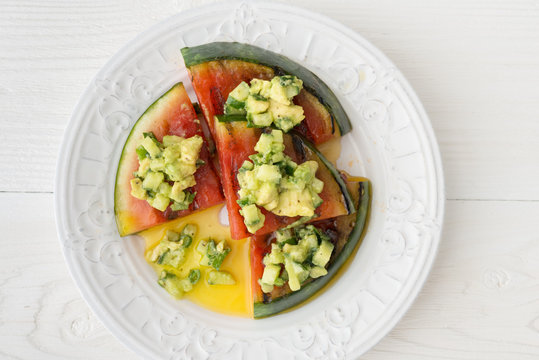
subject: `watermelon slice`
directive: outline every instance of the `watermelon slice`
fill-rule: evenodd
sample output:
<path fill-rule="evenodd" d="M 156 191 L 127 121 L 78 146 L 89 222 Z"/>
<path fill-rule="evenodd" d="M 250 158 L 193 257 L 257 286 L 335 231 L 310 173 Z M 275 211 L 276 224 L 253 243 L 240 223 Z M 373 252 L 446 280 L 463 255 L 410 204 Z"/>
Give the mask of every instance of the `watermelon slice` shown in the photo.
<path fill-rule="evenodd" d="M 181 50 L 185 63 L 191 74 L 192 82 L 203 112 L 213 135 L 213 116 L 223 114 L 223 106 L 230 92 L 242 81 L 248 82 L 254 78 L 269 80 L 276 75 L 291 74 L 303 80 L 304 88 L 294 99 L 294 103 L 303 107 L 305 120 L 295 129 L 312 142 L 319 144 L 343 135 L 351 130 L 351 124 L 346 113 L 335 95 L 324 82 L 309 70 L 287 58 L 283 56 L 252 45 L 237 43 L 216 42 L 194 47 L 188 47 Z"/>
<path fill-rule="evenodd" d="M 367 217 L 370 204 L 370 183 L 366 178 L 360 181 L 350 182 L 348 184 L 353 195 L 357 210 L 357 214 L 345 216 L 314 222 L 313 225 L 322 230 L 331 240 L 335 247 L 327 268 L 328 273 L 324 276 L 314 279 L 307 280 L 298 291 L 292 292 L 286 282 L 284 286 L 274 288 L 271 293 L 263 293 L 257 280 L 262 277 L 264 270 L 263 257 L 271 251 L 272 236 L 268 235 L 251 237 L 250 245 L 252 292 L 254 305 L 253 310 L 254 318 L 260 318 L 276 314 L 291 308 L 310 298 L 330 282 L 354 252 L 361 240 L 367 221 Z"/>
<path fill-rule="evenodd" d="M 223 189 L 226 199 L 231 235 L 232 239 L 241 239 L 251 235 L 245 226 L 243 216 L 239 213 L 240 207 L 237 202 L 239 187 L 237 176 L 239 169 L 248 156 L 255 153 L 254 147 L 260 136 L 262 129 L 247 128 L 243 122 L 222 123 L 215 121 L 215 139 L 220 160 Z M 299 164 L 309 160 L 316 160 L 319 164 L 319 168 L 315 176 L 325 183 L 323 190 L 319 195 L 323 200 L 322 204 L 315 211 L 318 220 L 354 213 L 354 205 L 345 183 L 336 169 L 310 142 L 294 131 L 284 136 L 285 152 L 294 161 Z M 267 234 L 290 224 L 299 219 L 298 217 L 284 217 L 278 216 L 261 208 L 262 213 L 266 216 L 264 226 L 255 233 L 259 235 Z"/>
<path fill-rule="evenodd" d="M 131 131 L 124 146 L 117 171 L 115 189 L 115 212 L 118 229 L 121 236 L 129 235 L 175 218 L 186 215 L 194 211 L 210 207 L 224 201 L 219 179 L 212 164 L 206 141 L 200 152 L 200 158 L 206 163 L 198 168 L 195 174 L 196 185 L 191 189 L 196 195 L 188 210 L 172 211 L 169 206 L 164 213 L 152 207 L 144 200 L 137 199 L 130 195 L 131 189 L 130 181 L 133 177 L 133 172 L 137 170 L 139 164 L 136 149 L 145 132 L 153 132 L 157 139 L 161 142 L 164 135 L 173 135 L 188 137 L 199 135 L 203 137 L 203 133 L 195 111 L 182 83 L 178 83 L 151 105 L 138 120 Z"/>

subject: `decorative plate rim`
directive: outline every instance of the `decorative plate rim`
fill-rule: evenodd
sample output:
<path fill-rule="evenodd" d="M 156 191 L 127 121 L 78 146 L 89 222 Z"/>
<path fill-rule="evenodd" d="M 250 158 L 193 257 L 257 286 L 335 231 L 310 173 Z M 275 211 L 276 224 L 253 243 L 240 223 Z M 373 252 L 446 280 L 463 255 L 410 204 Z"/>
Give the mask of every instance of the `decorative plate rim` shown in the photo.
<path fill-rule="evenodd" d="M 123 61 L 126 53 L 140 42 L 151 37 L 162 30 L 172 26 L 182 17 L 190 18 L 217 9 L 234 9 L 248 1 L 235 1 L 231 3 L 215 3 L 180 12 L 152 26 L 135 37 L 119 49 L 95 75 L 86 87 L 73 110 L 70 120 L 65 129 L 58 156 L 55 180 L 54 195 L 54 208 L 57 228 L 64 258 L 68 266 L 69 271 L 86 302 L 92 310 L 111 332 L 117 338 L 128 348 L 145 357 L 152 357 L 156 355 L 149 349 L 136 341 L 112 318 L 108 316 L 107 310 L 94 302 L 99 296 L 91 291 L 80 272 L 77 272 L 73 258 L 68 255 L 63 240 L 66 236 L 64 232 L 64 215 L 61 196 L 64 191 L 62 187 L 62 179 L 66 178 L 69 167 L 69 160 L 68 150 L 72 148 L 76 137 L 72 136 L 76 126 L 76 116 L 85 106 L 85 95 L 91 91 L 97 78 L 106 73 L 107 69 L 113 68 Z M 356 350 L 362 354 L 379 342 L 396 324 L 403 316 L 416 298 L 424 284 L 435 260 L 440 242 L 445 206 L 444 176 L 439 148 L 429 119 L 419 99 L 406 79 L 389 59 L 383 53 L 357 33 L 329 17 L 298 7 L 280 3 L 272 3 L 263 5 L 297 14 L 300 13 L 310 20 L 322 23 L 345 35 L 367 49 L 382 63 L 394 69 L 392 76 L 398 79 L 414 109 L 417 113 L 428 144 L 428 155 L 432 157 L 431 165 L 435 175 L 436 201 L 435 217 L 438 221 L 439 228 L 427 251 L 420 273 L 416 275 L 414 283 L 396 310 L 382 326 Z M 253 2 L 258 5 L 263 2 Z"/>

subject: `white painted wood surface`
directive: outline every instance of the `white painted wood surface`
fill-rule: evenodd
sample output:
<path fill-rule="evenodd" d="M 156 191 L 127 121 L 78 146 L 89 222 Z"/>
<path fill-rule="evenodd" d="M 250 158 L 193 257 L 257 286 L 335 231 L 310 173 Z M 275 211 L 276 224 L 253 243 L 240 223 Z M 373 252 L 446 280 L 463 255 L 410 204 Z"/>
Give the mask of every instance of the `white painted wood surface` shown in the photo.
<path fill-rule="evenodd" d="M 326 14 L 357 31 L 388 55 L 408 78 L 429 112 L 442 152 L 447 186 L 447 215 L 440 252 L 428 282 L 410 311 L 390 334 L 362 358 L 367 359 L 539 359 L 539 111 L 539 1 L 424 1 L 341 1 L 301 0 L 293 3 Z M 56 157 L 64 128 L 80 93 L 102 65 L 126 42 L 148 27 L 181 10 L 206 1 L 74 1 L 0 0 L 0 170 L 0 228 L 2 232 L 0 259 L 0 359 L 132 359 L 133 354 L 108 333 L 83 302 L 63 262 L 54 224 L 52 192 Z"/>

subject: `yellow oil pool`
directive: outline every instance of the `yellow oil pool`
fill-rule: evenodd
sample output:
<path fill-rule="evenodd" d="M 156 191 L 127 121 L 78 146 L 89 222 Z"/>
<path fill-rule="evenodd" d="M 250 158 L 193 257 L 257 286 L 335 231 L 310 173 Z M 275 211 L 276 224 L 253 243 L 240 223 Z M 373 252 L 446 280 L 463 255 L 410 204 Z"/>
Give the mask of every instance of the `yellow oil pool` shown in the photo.
<path fill-rule="evenodd" d="M 187 277 L 191 268 L 199 268 L 202 276 L 191 292 L 186 293 L 182 300 L 187 299 L 207 309 L 225 314 L 246 317 L 252 317 L 252 308 L 249 249 L 249 239 L 237 240 L 230 240 L 229 227 L 222 225 L 219 220 L 219 213 L 224 205 L 218 205 L 206 210 L 180 218 L 144 231 L 139 234 L 146 240 L 146 253 L 152 250 L 160 241 L 168 230 L 180 232 L 186 224 L 195 224 L 198 228 L 196 236 L 187 253 L 186 260 L 179 270 L 169 268 L 165 269 L 182 278 Z M 210 238 L 219 241 L 224 239 L 231 250 L 222 264 L 220 270 L 230 272 L 236 281 L 236 285 L 208 285 L 206 279 L 209 273 L 213 268 L 198 265 L 202 256 L 196 251 L 199 242 Z M 162 266 L 149 262 L 158 274 L 163 270 Z"/>

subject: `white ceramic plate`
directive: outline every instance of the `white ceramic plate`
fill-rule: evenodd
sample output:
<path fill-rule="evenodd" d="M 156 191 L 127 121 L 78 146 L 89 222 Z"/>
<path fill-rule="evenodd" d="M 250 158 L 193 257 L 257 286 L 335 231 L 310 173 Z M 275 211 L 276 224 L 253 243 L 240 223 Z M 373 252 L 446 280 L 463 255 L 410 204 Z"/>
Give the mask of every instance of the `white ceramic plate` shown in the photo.
<path fill-rule="evenodd" d="M 326 17 L 282 4 L 241 2 L 214 5 L 181 13 L 145 32 L 118 52 L 101 70 L 82 95 L 66 131 L 58 162 L 55 200 L 58 232 L 68 266 L 86 301 L 111 332 L 136 353 L 146 358 L 210 359 L 239 358 L 249 359 L 308 358 L 340 359 L 359 356 L 381 339 L 402 316 L 418 293 L 430 269 L 438 247 L 444 207 L 443 178 L 439 153 L 428 119 L 418 99 L 401 74 L 385 56 L 357 34 Z M 143 259 L 144 244 L 140 237 L 119 238 L 113 212 L 113 193 L 116 170 L 122 147 L 134 122 L 153 101 L 179 80 L 190 90 L 190 84 L 179 48 L 215 41 L 237 41 L 257 45 L 287 56 L 315 72 L 334 90 L 352 120 L 354 129 L 343 138 L 343 151 L 338 165 L 353 174 L 368 176 L 372 181 L 374 191 L 371 218 L 367 235 L 347 271 L 321 296 L 292 312 L 261 320 L 235 318 L 210 312 L 187 301 L 175 301 L 156 284 L 156 276 Z"/>

